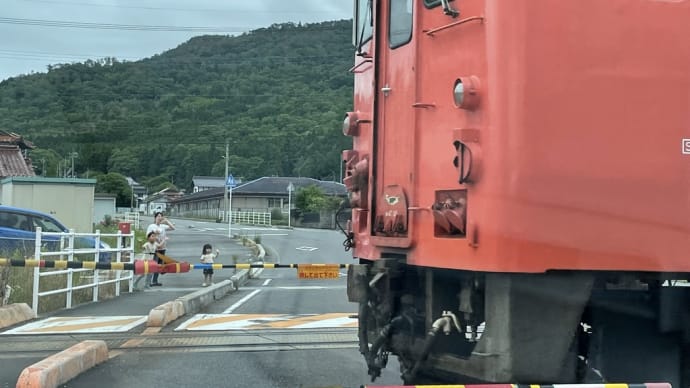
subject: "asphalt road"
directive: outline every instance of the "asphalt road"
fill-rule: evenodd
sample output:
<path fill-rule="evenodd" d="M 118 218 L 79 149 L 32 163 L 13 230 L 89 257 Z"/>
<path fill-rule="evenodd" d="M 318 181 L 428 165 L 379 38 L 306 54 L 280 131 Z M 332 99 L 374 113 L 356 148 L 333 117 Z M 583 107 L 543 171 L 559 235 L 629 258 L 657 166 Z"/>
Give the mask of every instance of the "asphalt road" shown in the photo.
<path fill-rule="evenodd" d="M 235 313 L 239 317 L 252 317 L 252 326 L 238 330 L 191 331 L 179 328 L 191 318 L 183 317 L 156 335 L 147 337 L 145 345 L 128 349 L 111 351 L 111 359 L 81 375 L 64 386 L 71 387 L 207 386 L 214 387 L 358 387 L 369 382 L 364 361 L 357 351 L 356 329 L 352 327 L 316 328 L 309 329 L 284 327 L 282 323 L 265 323 L 275 316 L 302 319 L 303 314 L 353 315 L 357 307 L 347 301 L 344 276 L 334 280 L 299 280 L 294 269 L 266 269 L 258 279 L 252 279 L 238 291 L 212 304 L 199 314 L 199 318 L 218 319 Z M 252 238 L 259 235 L 269 254 L 267 261 L 286 263 L 349 263 L 353 260 L 342 248 L 343 234 L 325 230 L 256 228 L 233 225 L 233 233 L 240 233 Z M 232 255 L 240 255 L 240 261 L 247 259 L 247 249 L 227 237 L 227 225 L 187 220 L 174 220 L 178 229 L 169 233 L 168 255 L 176 259 L 197 262 L 203 244 L 208 242 L 221 250 L 220 262 L 232 263 Z M 163 286 L 119 298 L 127 301 L 126 311 L 117 314 L 147 314 L 149 308 L 199 288 L 203 279 L 200 270 L 185 274 L 168 274 L 160 277 Z M 375 383 L 383 385 L 400 384 L 397 361 L 391 359 L 388 367 Z M 95 315 L 109 310 L 107 301 L 74 309 L 64 313 L 74 316 Z M 216 270 L 216 281 L 229 278 L 233 269 Z M 132 338 L 141 338 L 143 325 L 125 334 Z M 15 360 L 0 360 L 4 366 L 21 369 Z M 33 362 L 31 353 L 24 360 L 27 365 Z M 72 340 L 94 338 L 81 336 L 71 336 Z M 113 301 L 112 306 L 123 306 L 122 302 Z"/>

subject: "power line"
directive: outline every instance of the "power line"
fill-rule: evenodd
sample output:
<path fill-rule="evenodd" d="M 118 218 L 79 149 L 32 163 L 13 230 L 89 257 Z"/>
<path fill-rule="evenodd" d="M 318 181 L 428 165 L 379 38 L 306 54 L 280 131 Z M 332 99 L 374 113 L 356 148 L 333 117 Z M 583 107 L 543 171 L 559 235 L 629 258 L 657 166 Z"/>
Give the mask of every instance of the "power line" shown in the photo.
<path fill-rule="evenodd" d="M 89 59 L 90 58 L 103 58 L 112 57 L 112 55 L 90 54 L 59 53 L 57 52 L 35 51 L 14 50 L 6 49 L 0 49 L 0 55 L 11 55 L 26 56 L 39 57 L 62 58 L 66 57 L 83 58 Z M 136 60 L 140 58 L 134 57 L 123 57 L 125 56 L 117 58 L 130 59 Z"/>
<path fill-rule="evenodd" d="M 184 55 L 164 56 L 164 53 L 142 58 L 132 57 L 119 57 L 112 55 L 54 53 L 34 51 L 0 50 L 0 57 L 7 59 L 38 59 L 42 58 L 49 59 L 70 61 L 71 60 L 91 60 L 96 62 L 105 58 L 113 58 L 117 60 L 123 59 L 122 63 L 130 63 L 135 61 L 142 65 L 151 66 L 157 66 L 169 64 L 188 63 L 197 65 L 214 64 L 271 64 L 277 62 L 291 62 L 295 63 L 304 62 L 319 64 L 323 64 L 332 63 L 327 59 L 350 59 L 351 56 L 342 54 L 336 55 L 301 56 L 291 55 L 279 56 L 281 55 L 265 56 L 250 58 L 235 58 L 222 56 L 223 53 L 213 57 L 203 57 L 196 55 Z M 319 62 L 315 62 L 315 60 L 323 60 Z"/>
<path fill-rule="evenodd" d="M 255 14 L 257 13 L 282 14 L 335 14 L 335 12 L 328 12 L 317 10 L 285 10 L 263 9 L 260 11 L 252 11 L 236 10 L 224 8 L 188 8 L 166 7 L 138 6 L 115 4 L 101 4 L 72 1 L 60 1 L 38 0 L 22 0 L 24 1 L 53 4 L 58 5 L 75 5 L 97 7 L 103 7 L 129 9 L 137 9 L 156 10 L 173 11 L 196 12 L 225 12 L 235 14 Z"/>
<path fill-rule="evenodd" d="M 218 33 L 237 34 L 251 31 L 255 32 L 268 29 L 271 27 L 253 27 L 247 26 L 243 27 L 235 26 L 218 26 L 214 27 L 202 26 L 179 26 L 157 25 L 141 25 L 119 24 L 104 23 L 82 22 L 53 20 L 37 19 L 12 18 L 0 17 L 0 24 L 19 25 L 26 25 L 44 27 L 67 28 L 92 29 L 131 31 L 177 32 L 191 32 Z M 315 29 L 332 29 L 335 27 L 327 26 L 312 26 L 309 30 L 301 29 L 305 32 L 310 32 Z"/>
<path fill-rule="evenodd" d="M 70 28 L 93 29 L 117 30 L 128 31 L 149 31 L 172 32 L 192 32 L 241 33 L 256 27 L 238 27 L 234 26 L 216 27 L 184 26 L 148 25 L 115 24 L 105 23 L 78 22 L 53 20 L 12 18 L 0 17 L 0 24 L 23 25 L 28 25 L 44 27 Z"/>

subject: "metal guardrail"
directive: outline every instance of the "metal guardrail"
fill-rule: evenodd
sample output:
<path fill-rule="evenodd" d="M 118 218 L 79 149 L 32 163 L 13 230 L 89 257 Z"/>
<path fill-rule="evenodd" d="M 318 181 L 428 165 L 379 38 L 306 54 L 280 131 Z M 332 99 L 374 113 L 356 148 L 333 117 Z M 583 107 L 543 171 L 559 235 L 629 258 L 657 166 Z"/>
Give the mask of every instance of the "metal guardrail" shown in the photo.
<path fill-rule="evenodd" d="M 34 257 L 36 261 L 44 261 L 46 257 L 58 257 L 62 259 L 66 258 L 66 263 L 75 262 L 75 256 L 79 256 L 81 263 L 91 262 L 87 258 L 92 254 L 93 268 L 85 267 L 80 269 L 70 268 L 66 266 L 53 271 L 43 271 L 38 267 L 34 268 L 33 280 L 32 309 L 38 315 L 39 297 L 64 293 L 66 294 L 66 308 L 72 308 L 73 291 L 93 288 L 93 302 L 98 301 L 100 286 L 115 283 L 115 296 L 120 296 L 120 282 L 124 280 L 128 281 L 129 293 L 133 290 L 133 274 L 129 271 L 123 276 L 120 270 L 116 270 L 113 279 L 101 280 L 101 275 L 96 269 L 95 265 L 103 258 L 102 253 L 111 253 L 109 261 L 117 263 L 132 262 L 134 257 L 134 233 L 126 234 L 119 232 L 115 234 L 101 234 L 99 230 L 95 233 L 76 233 L 71 229 L 69 233 L 43 232 L 40 227 L 36 229 L 36 236 L 34 250 Z M 40 291 L 40 279 L 46 276 L 66 275 L 66 287 L 47 291 Z M 60 251 L 44 251 L 45 237 L 59 237 L 60 245 Z M 74 286 L 74 274 L 79 272 L 92 272 L 91 282 Z M 101 237 L 116 237 L 116 248 L 101 248 Z M 85 238 L 93 242 L 93 248 L 75 248 L 75 239 Z M 52 243 L 56 240 L 48 240 Z M 128 239 L 128 244 L 124 243 Z"/>

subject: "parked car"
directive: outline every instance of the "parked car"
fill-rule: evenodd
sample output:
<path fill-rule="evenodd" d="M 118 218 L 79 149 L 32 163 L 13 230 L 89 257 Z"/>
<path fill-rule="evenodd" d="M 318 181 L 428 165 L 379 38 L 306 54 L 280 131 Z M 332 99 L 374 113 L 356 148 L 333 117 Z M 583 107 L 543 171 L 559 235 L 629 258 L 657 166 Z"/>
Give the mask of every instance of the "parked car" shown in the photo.
<path fill-rule="evenodd" d="M 43 232 L 69 233 L 69 229 L 51 215 L 30 209 L 6 206 L 0 206 L 0 251 L 4 256 L 18 250 L 25 256 L 33 256 L 35 247 L 36 233 L 36 228 L 40 227 Z M 42 251 L 59 251 L 61 244 L 61 236 L 42 236 Z M 89 237 L 75 237 L 74 244 L 74 249 L 91 249 L 95 247 L 96 239 Z M 99 262 L 110 262 L 111 252 L 100 252 L 99 257 Z M 100 240 L 99 248 L 108 250 L 111 246 Z M 46 259 L 58 259 L 55 257 L 50 257 Z"/>

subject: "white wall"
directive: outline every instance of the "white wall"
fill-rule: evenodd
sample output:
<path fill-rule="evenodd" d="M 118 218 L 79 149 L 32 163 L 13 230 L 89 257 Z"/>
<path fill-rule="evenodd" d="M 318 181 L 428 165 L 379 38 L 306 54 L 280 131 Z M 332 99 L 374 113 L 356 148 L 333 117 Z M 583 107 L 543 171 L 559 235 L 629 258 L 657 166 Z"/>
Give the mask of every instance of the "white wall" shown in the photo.
<path fill-rule="evenodd" d="M 12 206 L 32 209 L 53 215 L 68 228 L 72 228 L 79 232 L 93 232 L 92 224 L 94 217 L 94 197 L 95 179 L 50 178 L 34 177 L 9 177 L 0 181 L 2 188 L 2 204 Z"/>
<path fill-rule="evenodd" d="M 116 199 L 108 197 L 100 197 L 94 199 L 94 214 L 93 223 L 97 225 L 104 220 L 105 216 L 108 215 L 115 217 L 116 213 Z"/>

